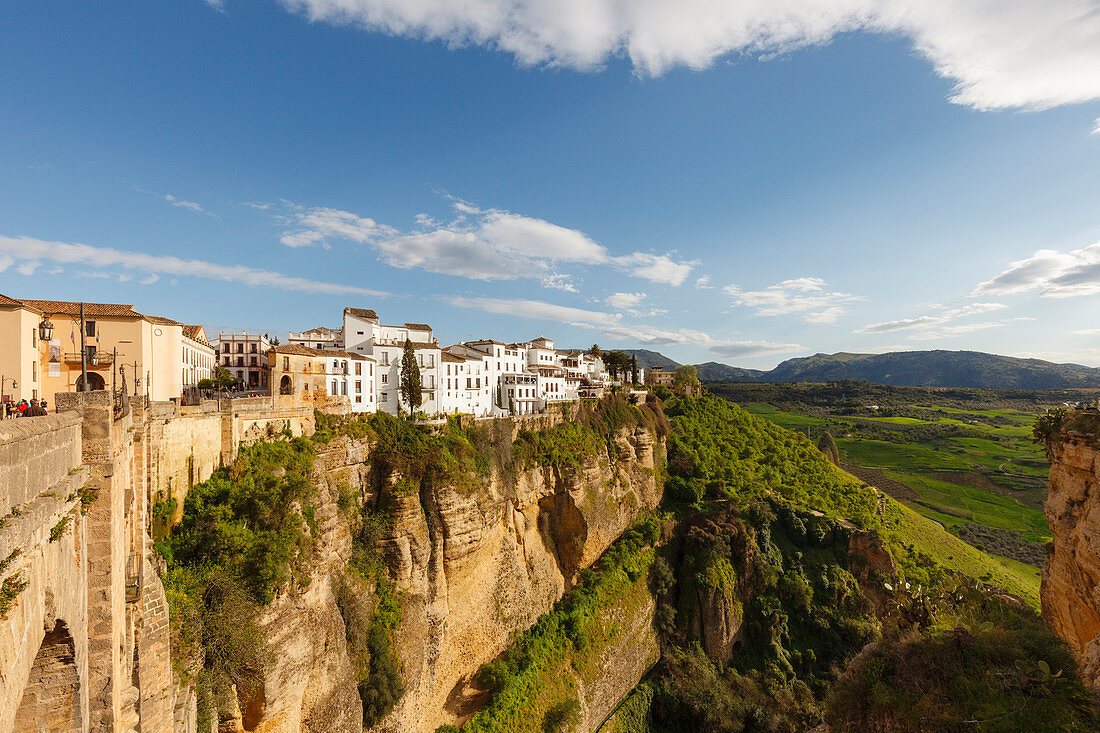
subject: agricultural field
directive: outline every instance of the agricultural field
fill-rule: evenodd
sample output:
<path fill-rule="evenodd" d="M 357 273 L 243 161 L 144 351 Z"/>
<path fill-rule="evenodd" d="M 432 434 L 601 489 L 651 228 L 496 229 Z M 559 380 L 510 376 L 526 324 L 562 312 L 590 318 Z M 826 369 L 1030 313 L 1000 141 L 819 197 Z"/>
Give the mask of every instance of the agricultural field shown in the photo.
<path fill-rule="evenodd" d="M 1044 558 L 1043 545 L 1051 536 L 1041 507 L 1046 496 L 1047 462 L 1042 448 L 1031 441 L 1031 427 L 1038 414 L 1062 402 L 1095 399 L 1095 394 L 1081 392 L 939 389 L 896 387 L 846 382 L 826 384 L 734 384 L 710 386 L 716 394 L 793 431 L 803 432 L 815 443 L 826 430 L 834 437 L 845 469 L 976 547 L 1007 559 L 1021 572 L 1037 571 Z"/>

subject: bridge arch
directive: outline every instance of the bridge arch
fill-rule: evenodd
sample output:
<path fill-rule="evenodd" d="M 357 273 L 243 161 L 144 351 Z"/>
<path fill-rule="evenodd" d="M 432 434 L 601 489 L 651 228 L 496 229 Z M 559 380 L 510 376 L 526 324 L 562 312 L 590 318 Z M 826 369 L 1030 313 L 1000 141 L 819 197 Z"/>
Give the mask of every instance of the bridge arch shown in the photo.
<path fill-rule="evenodd" d="M 75 658 L 75 649 L 73 639 L 66 624 L 60 620 L 55 623 L 54 628 L 45 634 L 33 663 L 14 722 L 13 733 L 37 733 L 42 730 L 65 732 L 82 731 L 80 695 L 80 681 Z"/>

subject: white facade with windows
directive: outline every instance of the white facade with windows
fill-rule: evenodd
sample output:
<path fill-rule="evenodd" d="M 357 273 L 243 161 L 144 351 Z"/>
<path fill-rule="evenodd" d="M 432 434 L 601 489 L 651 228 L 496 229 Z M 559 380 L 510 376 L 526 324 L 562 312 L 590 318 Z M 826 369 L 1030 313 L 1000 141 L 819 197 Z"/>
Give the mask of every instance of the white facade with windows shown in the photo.
<path fill-rule="evenodd" d="M 298 333 L 289 332 L 288 343 L 301 345 L 310 348 L 325 350 L 343 350 L 343 334 L 341 328 L 331 329 L 324 327 L 318 327 Z"/>
<path fill-rule="evenodd" d="M 182 370 L 182 389 L 184 395 L 197 395 L 199 381 L 213 378 L 217 355 L 214 346 L 207 341 L 204 328 L 200 325 L 183 325 L 182 330 L 181 348 Z"/>
<path fill-rule="evenodd" d="M 442 412 L 447 415 L 458 414 L 466 414 L 480 417 L 492 414 L 492 400 L 493 390 L 484 359 L 477 356 L 467 355 L 449 348 L 442 351 L 439 390 Z"/>
<path fill-rule="evenodd" d="M 327 377 L 326 392 L 331 397 L 347 397 L 353 413 L 365 413 L 377 411 L 375 384 L 376 364 L 373 358 L 344 351 L 320 350 L 324 352 Z"/>
<path fill-rule="evenodd" d="M 267 355 L 272 345 L 266 335 L 243 332 L 221 332 L 215 345 L 217 362 L 216 366 L 224 367 L 243 384 L 245 389 L 267 389 L 268 365 Z"/>
<path fill-rule="evenodd" d="M 441 350 L 433 335 L 431 327 L 426 324 L 408 323 L 398 326 L 380 324 L 376 311 L 349 307 L 344 310 L 343 334 L 345 352 L 374 357 L 377 377 L 375 388 L 377 409 L 396 414 L 399 408 L 408 412 L 410 406 L 400 403 L 400 368 L 406 341 L 412 344 L 421 376 L 422 404 L 413 410 L 433 415 L 443 412 L 438 390 Z"/>

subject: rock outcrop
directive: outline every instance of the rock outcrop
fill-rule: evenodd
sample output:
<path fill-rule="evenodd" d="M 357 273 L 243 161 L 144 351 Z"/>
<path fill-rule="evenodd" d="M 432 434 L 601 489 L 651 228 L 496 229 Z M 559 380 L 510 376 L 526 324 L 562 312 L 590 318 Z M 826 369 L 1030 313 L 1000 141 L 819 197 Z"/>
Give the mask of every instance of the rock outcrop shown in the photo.
<path fill-rule="evenodd" d="M 350 494 L 392 517 L 392 526 L 379 545 L 403 608 L 395 640 L 406 691 L 393 712 L 374 728 L 379 731 L 432 731 L 440 724 L 462 722 L 486 699 L 473 680 L 480 667 L 508 647 L 514 633 L 528 628 L 575 584 L 581 570 L 592 564 L 644 509 L 657 507 L 663 490 L 656 468 L 664 447 L 651 430 L 630 426 L 578 465 L 536 467 L 510 474 L 499 469 L 473 480 L 437 484 L 372 465 L 370 440 L 339 437 L 319 448 L 313 469 L 319 492 L 316 516 L 322 534 L 306 590 L 281 596 L 265 609 L 262 619 L 275 655 L 265 674 L 263 697 L 242 709 L 239 730 L 271 732 L 361 730 L 362 709 L 333 587 L 352 553 L 348 518 L 337 507 L 339 496 Z M 653 662 L 657 653 L 651 604 L 625 618 L 624 641 L 643 639 L 631 653 L 615 653 L 631 661 L 620 671 L 614 658 L 606 661 L 609 672 L 598 680 L 584 715 L 605 716 Z"/>
<path fill-rule="evenodd" d="M 1084 680 L 1093 685 L 1100 683 L 1100 443 L 1087 436 L 1069 432 L 1051 444 L 1052 461 L 1045 512 L 1053 535 L 1042 577 L 1041 592 L 1042 614 L 1051 628 L 1069 643 L 1082 662 Z"/>

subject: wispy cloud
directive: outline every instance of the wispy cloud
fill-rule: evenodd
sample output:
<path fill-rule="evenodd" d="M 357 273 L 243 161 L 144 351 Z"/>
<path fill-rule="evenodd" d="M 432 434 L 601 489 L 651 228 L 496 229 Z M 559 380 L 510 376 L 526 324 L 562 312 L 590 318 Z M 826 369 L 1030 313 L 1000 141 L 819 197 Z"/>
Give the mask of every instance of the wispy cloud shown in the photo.
<path fill-rule="evenodd" d="M 722 291 L 731 298 L 734 304 L 751 308 L 760 316 L 777 316 L 800 313 L 807 324 L 832 324 L 848 310 L 844 305 L 865 299 L 861 296 L 828 290 L 824 279 L 813 277 L 802 277 L 779 282 L 762 290 L 746 291 L 735 285 L 726 286 Z"/>
<path fill-rule="evenodd" d="M 317 281 L 242 265 L 229 265 L 198 260 L 97 247 L 83 244 L 48 241 L 25 237 L 9 237 L 0 235 L 0 259 L 7 258 L 22 262 L 41 261 L 85 265 L 99 271 L 103 268 L 117 268 L 115 275 L 128 276 L 135 271 L 148 274 L 145 283 L 160 275 L 196 277 L 290 291 L 336 295 L 352 294 L 356 295 L 385 296 L 385 292 L 360 287 Z"/>
<path fill-rule="evenodd" d="M 174 195 L 158 193 L 141 189 L 137 189 L 138 191 L 155 196 L 167 202 L 175 207 L 217 218 L 217 216 L 203 207 L 202 205 L 194 201 L 183 199 Z"/>
<path fill-rule="evenodd" d="M 710 285 L 711 281 L 711 275 L 703 275 L 696 280 L 694 285 L 696 289 L 713 289 L 713 286 Z"/>
<path fill-rule="evenodd" d="M 619 292 L 606 297 L 603 302 L 618 313 L 630 315 L 636 317 L 649 317 L 668 313 L 664 309 L 645 307 L 643 304 L 647 297 L 646 293 L 638 292 Z"/>
<path fill-rule="evenodd" d="M 576 326 L 595 328 L 615 325 L 619 319 L 618 315 L 609 313 L 553 304 L 541 301 L 521 299 L 503 299 L 487 297 L 448 296 L 443 299 L 454 306 L 475 309 L 491 313 L 535 319 L 561 322 Z"/>
<path fill-rule="evenodd" d="M 315 21 L 354 25 L 390 34 L 445 42 L 453 46 L 477 44 L 512 54 L 520 63 L 597 70 L 612 57 L 627 57 L 641 75 L 659 75 L 676 66 L 702 70 L 727 57 L 742 55 L 769 58 L 798 48 L 826 43 L 839 34 L 864 31 L 905 37 L 939 75 L 954 82 L 951 101 L 978 109 L 1039 109 L 1100 99 L 1100 14 L 1089 0 L 1026 0 L 929 2 L 925 0 L 775 0 L 771 2 L 719 2 L 696 0 L 675 3 L 592 0 L 569 4 L 507 0 L 483 0 L 471 3 L 446 0 L 283 0 L 283 4 Z"/>
<path fill-rule="evenodd" d="M 941 307 L 934 313 L 915 317 L 875 323 L 857 329 L 856 333 L 872 334 L 905 331 L 923 331 L 922 335 L 913 338 L 917 340 L 930 340 L 941 335 L 958 335 L 1002 324 L 970 324 L 961 326 L 945 327 L 949 323 L 967 317 L 1005 309 L 1005 304 L 989 302 L 987 303 L 972 303 L 953 308 Z"/>
<path fill-rule="evenodd" d="M 1064 253 L 1053 250 L 1040 250 L 1030 257 L 1009 263 L 1009 267 L 995 277 L 976 286 L 972 292 L 971 296 L 1005 295 L 1036 291 L 1043 298 L 1068 298 L 1100 293 L 1100 241 L 1083 248 Z"/>
<path fill-rule="evenodd" d="M 572 292 L 577 291 L 572 278 L 564 267 L 606 266 L 655 283 L 678 286 L 684 282 L 698 263 L 677 259 L 670 253 L 635 252 L 624 255 L 614 255 L 583 232 L 539 219 L 497 209 L 482 209 L 466 202 L 451 199 L 455 218 L 443 224 L 426 215 L 417 216 L 417 229 L 407 232 L 350 212 L 324 207 L 305 208 L 291 204 L 289 213 L 277 216 L 291 225 L 281 238 L 282 243 L 290 247 L 327 246 L 330 240 L 343 240 L 371 246 L 383 262 L 393 267 L 422 270 L 484 281 L 527 278 L 539 280 L 545 287 Z"/>
<path fill-rule="evenodd" d="M 1100 135 L 1100 118 L 1097 118 L 1094 123 L 1094 127 L 1090 134 L 1096 135 Z"/>

